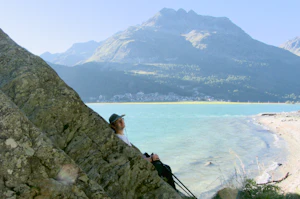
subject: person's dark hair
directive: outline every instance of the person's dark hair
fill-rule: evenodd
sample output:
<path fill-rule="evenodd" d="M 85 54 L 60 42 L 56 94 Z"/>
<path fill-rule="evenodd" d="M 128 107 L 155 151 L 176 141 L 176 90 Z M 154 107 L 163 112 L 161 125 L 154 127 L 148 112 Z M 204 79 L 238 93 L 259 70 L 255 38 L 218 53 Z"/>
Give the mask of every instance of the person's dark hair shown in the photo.
<path fill-rule="evenodd" d="M 115 123 L 116 122 L 109 124 L 110 128 L 114 131 L 115 134 L 116 132 L 116 130 L 114 128 L 115 124 L 114 126 Z"/>

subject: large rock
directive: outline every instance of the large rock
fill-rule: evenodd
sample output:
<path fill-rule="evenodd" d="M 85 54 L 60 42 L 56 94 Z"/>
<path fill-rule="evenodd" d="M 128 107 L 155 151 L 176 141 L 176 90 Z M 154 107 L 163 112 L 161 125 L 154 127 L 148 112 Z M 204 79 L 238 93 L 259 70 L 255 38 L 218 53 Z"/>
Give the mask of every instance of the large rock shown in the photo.
<path fill-rule="evenodd" d="M 213 198 L 214 199 L 238 199 L 239 197 L 239 191 L 236 189 L 228 188 L 224 188 L 220 190 L 219 190 Z"/>
<path fill-rule="evenodd" d="M 10 101 L 4 93 L 0 91 L 0 155 L 1 160 L 0 163 L 0 198 L 34 198 L 38 199 L 43 198 L 54 198 L 58 197 L 65 198 L 109 198 L 105 193 L 101 186 L 87 176 L 65 152 L 58 148 L 54 147 L 50 139 L 29 121 L 27 117 L 22 113 L 14 103 Z"/>
<path fill-rule="evenodd" d="M 29 168 L 33 169 L 35 165 L 46 167 L 41 174 L 49 184 L 53 183 L 52 189 L 59 194 L 69 193 L 65 188 L 56 182 L 55 176 L 59 175 L 59 169 L 64 168 L 65 163 L 61 158 L 56 158 L 56 154 L 68 160 L 67 164 L 72 165 L 71 173 L 77 173 L 76 169 L 87 175 L 83 184 L 77 184 L 81 180 L 77 178 L 71 180 L 78 191 L 84 186 L 88 186 L 86 193 L 80 191 L 84 197 L 95 198 L 91 194 L 100 192 L 99 197 L 107 197 L 101 191 L 102 187 L 109 197 L 114 198 L 181 198 L 176 192 L 158 176 L 153 166 L 142 158 L 140 152 L 126 145 L 115 136 L 104 119 L 85 105 L 74 91 L 64 83 L 50 67 L 40 58 L 30 53 L 15 43 L 0 29 L 0 88 L 3 92 L 2 97 L 16 105 L 14 109 L 17 115 L 23 114 L 24 121 L 30 126 L 34 127 L 39 134 L 44 135 L 48 147 L 56 150 L 55 154 L 49 151 L 45 152 L 43 143 L 29 151 L 29 155 L 26 154 L 26 150 L 21 150 L 16 154 L 12 152 L 7 154 L 11 157 L 6 159 L 1 164 L 5 165 L 6 172 L 1 170 L 0 177 L 3 181 L 0 185 L 6 187 L 9 193 L 17 188 L 18 183 L 13 183 L 7 187 L 7 180 L 11 177 L 9 173 L 14 172 L 18 161 L 27 162 Z M 26 134 L 26 129 L 21 125 L 17 125 L 14 120 L 7 116 L 10 110 L 3 108 L 0 117 L 0 121 L 5 120 L 5 125 L 1 123 L 0 130 L 6 148 L 20 149 L 19 144 L 24 145 L 23 140 L 26 138 L 33 142 Z M 38 163 L 29 161 L 32 153 L 41 155 L 33 159 Z M 23 172 L 29 175 L 29 170 L 21 167 L 18 176 Z M 13 137 L 12 126 L 20 133 Z M 73 198 L 81 198 L 75 193 L 66 197 Z M 31 182 L 42 176 L 33 174 Z M 26 183 L 25 176 L 19 183 Z M 40 142 L 29 144 L 30 148 Z M 26 190 L 30 190 L 31 185 L 27 184 Z M 56 196 L 52 195 L 47 198 L 53 198 Z M 95 186 L 99 187 L 95 191 Z M 27 130 L 29 135 L 31 131 Z"/>

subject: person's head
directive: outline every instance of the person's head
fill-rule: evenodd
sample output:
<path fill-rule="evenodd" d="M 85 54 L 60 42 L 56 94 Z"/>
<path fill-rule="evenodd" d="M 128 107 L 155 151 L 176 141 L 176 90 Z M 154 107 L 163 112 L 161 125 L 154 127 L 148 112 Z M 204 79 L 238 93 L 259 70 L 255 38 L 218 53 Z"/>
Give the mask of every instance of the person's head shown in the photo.
<path fill-rule="evenodd" d="M 124 128 L 125 128 L 125 123 L 123 117 L 126 115 L 118 115 L 114 113 L 114 114 L 111 115 L 109 119 L 110 125 L 110 127 L 114 129 L 116 133 L 122 133 Z"/>

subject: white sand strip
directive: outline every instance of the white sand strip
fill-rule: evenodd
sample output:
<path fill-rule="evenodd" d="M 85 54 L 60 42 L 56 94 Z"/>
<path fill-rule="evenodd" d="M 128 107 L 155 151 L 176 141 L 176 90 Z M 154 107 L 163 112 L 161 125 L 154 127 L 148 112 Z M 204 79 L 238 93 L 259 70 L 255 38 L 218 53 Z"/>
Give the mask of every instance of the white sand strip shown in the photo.
<path fill-rule="evenodd" d="M 262 114 L 255 117 L 256 121 L 281 137 L 286 141 L 289 153 L 287 158 L 287 162 L 283 163 L 283 165 L 278 168 L 283 177 L 287 172 L 291 175 L 281 182 L 277 184 L 286 193 L 296 193 L 300 194 L 300 111 L 296 112 L 281 113 L 271 114 Z M 278 179 L 272 179 L 275 180 L 280 180 Z"/>

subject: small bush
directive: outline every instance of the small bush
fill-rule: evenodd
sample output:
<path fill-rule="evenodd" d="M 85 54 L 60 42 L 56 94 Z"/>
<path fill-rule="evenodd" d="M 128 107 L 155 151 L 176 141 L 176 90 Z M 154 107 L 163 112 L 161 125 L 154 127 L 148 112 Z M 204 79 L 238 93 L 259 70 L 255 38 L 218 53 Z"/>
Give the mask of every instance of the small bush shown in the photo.
<path fill-rule="evenodd" d="M 239 194 L 241 199 L 265 199 L 281 199 L 285 197 L 280 193 L 280 189 L 278 186 L 269 184 L 263 185 L 257 185 L 255 181 L 252 179 L 246 179 L 244 187 L 242 189 Z"/>
<path fill-rule="evenodd" d="M 283 194 L 278 186 L 272 184 L 268 184 L 260 185 L 256 184 L 255 180 L 251 179 L 245 179 L 245 180 L 242 187 L 240 188 L 234 188 L 228 187 L 223 189 L 219 191 L 215 197 L 212 198 L 215 199 L 245 199 L 300 199 L 300 195 L 293 193 Z"/>

